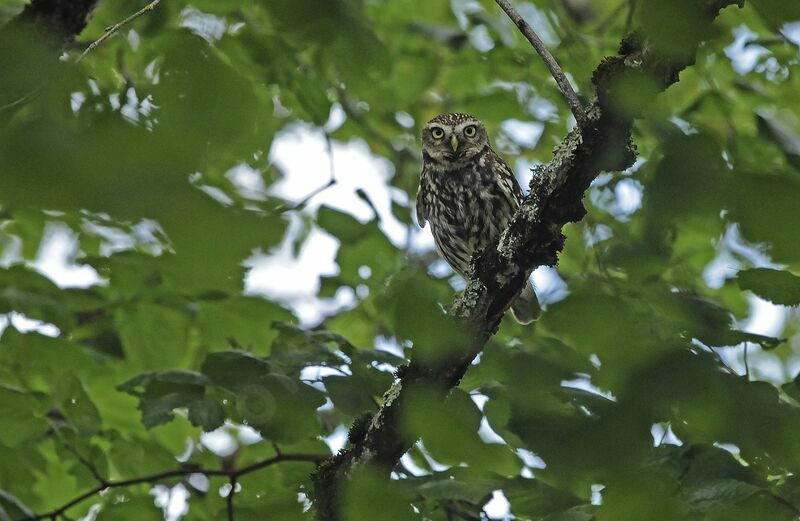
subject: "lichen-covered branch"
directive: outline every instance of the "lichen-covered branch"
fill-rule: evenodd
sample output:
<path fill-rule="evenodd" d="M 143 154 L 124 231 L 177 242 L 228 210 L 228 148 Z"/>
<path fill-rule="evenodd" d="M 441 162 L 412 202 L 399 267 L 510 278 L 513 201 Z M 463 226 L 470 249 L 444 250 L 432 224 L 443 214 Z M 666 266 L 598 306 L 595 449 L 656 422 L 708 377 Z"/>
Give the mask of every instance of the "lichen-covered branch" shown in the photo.
<path fill-rule="evenodd" d="M 690 42 L 692 52 L 675 56 L 648 45 L 646 35 L 635 32 L 623 39 L 618 55 L 604 59 L 596 69 L 592 79 L 597 95 L 587 112 L 587 122 L 572 131 L 555 151 L 552 162 L 535 169 L 530 192 L 495 248 L 485 251 L 476 261 L 464 294 L 456 299 L 451 313 L 472 333 L 452 354 L 432 365 L 415 357 L 408 366 L 401 370 L 396 381 L 384 397 L 384 404 L 376 414 L 351 431 L 348 447 L 321 465 L 314 477 L 317 521 L 340 521 L 341 493 L 353 470 L 368 465 L 382 469 L 386 476 L 415 441 L 404 434 L 401 424 L 403 411 L 416 391 L 422 389 L 439 393 L 442 398 L 460 381 L 470 364 L 497 329 L 508 304 L 535 267 L 555 264 L 564 243 L 562 228 L 566 223 L 578 221 L 585 215 L 582 199 L 592 180 L 602 171 L 620 171 L 632 165 L 636 154 L 631 135 L 634 120 L 652 98 L 678 80 L 680 71 L 692 64 L 699 41 Z M 732 4 L 741 5 L 742 0 L 695 0 L 698 17 L 708 28 L 721 9 Z M 650 87 L 637 96 L 637 106 L 624 105 L 629 96 L 621 89 L 638 81 Z"/>

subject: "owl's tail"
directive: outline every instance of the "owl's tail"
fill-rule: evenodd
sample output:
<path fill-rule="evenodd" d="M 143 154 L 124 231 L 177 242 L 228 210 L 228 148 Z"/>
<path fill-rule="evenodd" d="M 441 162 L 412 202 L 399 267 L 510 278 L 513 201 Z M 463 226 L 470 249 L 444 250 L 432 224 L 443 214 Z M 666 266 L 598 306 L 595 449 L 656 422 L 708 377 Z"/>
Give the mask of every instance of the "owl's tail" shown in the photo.
<path fill-rule="evenodd" d="M 516 298 L 511 306 L 512 315 L 517 322 L 524 325 L 528 324 L 537 319 L 540 315 L 541 309 L 536 295 L 532 285 L 529 281 Z"/>

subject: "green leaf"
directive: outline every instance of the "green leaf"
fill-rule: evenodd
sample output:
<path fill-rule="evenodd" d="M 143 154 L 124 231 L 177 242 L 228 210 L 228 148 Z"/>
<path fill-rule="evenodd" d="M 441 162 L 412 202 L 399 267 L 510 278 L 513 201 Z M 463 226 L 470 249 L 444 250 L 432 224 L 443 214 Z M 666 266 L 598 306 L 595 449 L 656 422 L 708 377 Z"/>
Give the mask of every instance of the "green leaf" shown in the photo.
<path fill-rule="evenodd" d="M 762 18 L 770 25 L 773 30 L 778 30 L 786 23 L 794 22 L 800 19 L 800 6 L 792 2 L 784 2 L 780 0 L 751 0 L 751 3 Z"/>
<path fill-rule="evenodd" d="M 206 432 L 212 431 L 223 424 L 225 419 L 225 412 L 222 406 L 215 400 L 206 396 L 199 400 L 195 400 L 189 404 L 188 413 L 188 419 L 193 425 L 201 427 Z"/>
<path fill-rule="evenodd" d="M 97 408 L 92 401 L 83 382 L 77 378 L 72 377 L 55 392 L 58 399 L 59 411 L 64 415 L 71 425 L 80 435 L 88 437 L 98 432 L 101 427 L 101 418 Z"/>
<path fill-rule="evenodd" d="M 764 268 L 758 268 L 741 271 L 737 276 L 738 285 L 743 289 L 749 290 L 759 296 L 776 304 L 791 306 L 800 305 L 800 278 L 787 271 Z"/>
<path fill-rule="evenodd" d="M 140 401 L 139 406 L 142 413 L 142 422 L 148 429 L 172 420 L 174 409 L 187 407 L 195 412 L 190 414 L 190 420 L 194 424 L 212 430 L 220 425 L 225 418 L 220 416 L 218 410 L 209 405 L 205 394 L 206 388 L 214 383 L 203 374 L 186 371 L 170 371 L 157 373 L 144 373 L 118 386 L 118 389 L 138 397 Z"/>
<path fill-rule="evenodd" d="M 415 356 L 430 363 L 458 352 L 468 343 L 468 332 L 449 316 L 444 313 L 441 303 L 448 302 L 452 299 L 452 290 L 445 284 L 433 280 L 425 273 L 409 267 L 392 276 L 389 286 L 379 301 L 381 312 L 399 339 L 408 339 L 413 343 Z"/>
<path fill-rule="evenodd" d="M 271 324 L 277 321 L 287 321 L 291 319 L 291 314 L 276 304 L 265 299 L 252 297 L 232 297 L 217 301 L 200 302 L 196 321 L 203 344 L 214 350 L 221 349 L 230 345 L 230 340 L 234 340 L 239 345 L 255 353 L 262 355 L 268 354 L 277 335 Z"/>
<path fill-rule="evenodd" d="M 757 242 L 765 242 L 774 261 L 790 263 L 800 260 L 800 242 L 788 239 L 800 225 L 800 214 L 794 211 L 796 202 L 800 196 L 800 180 L 788 175 L 775 175 L 737 174 L 737 182 L 729 187 L 734 193 L 731 209 L 731 218 L 740 225 L 742 233 L 747 240 Z"/>
<path fill-rule="evenodd" d="M 456 389 L 448 397 L 444 403 L 433 395 L 421 391 L 414 394 L 404 411 L 402 426 L 407 436 L 411 438 L 421 437 L 424 444 L 435 460 L 452 465 L 467 463 L 472 467 L 495 472 L 502 475 L 512 475 L 519 471 L 520 465 L 519 461 L 507 445 L 485 443 L 478 434 L 481 418 L 480 412 L 467 393 Z"/>
<path fill-rule="evenodd" d="M 289 324 L 277 323 L 272 326 L 280 333 L 274 345 L 270 361 L 275 372 L 290 374 L 298 372 L 308 366 L 324 365 L 337 366 L 343 365 L 347 362 L 337 351 L 348 347 L 352 348 L 344 337 L 330 332 L 307 331 Z"/>
<path fill-rule="evenodd" d="M 19 519 L 34 518 L 34 513 L 13 495 L 3 490 L 0 490 L 0 520 L 5 521 L 11 521 Z"/>
<path fill-rule="evenodd" d="M 321 206 L 318 212 L 317 219 L 317 224 L 335 237 L 340 240 L 342 244 L 337 253 L 336 261 L 342 271 L 337 275 L 336 282 L 355 287 L 365 282 L 359 273 L 362 266 L 370 268 L 371 273 L 370 280 L 380 284 L 393 272 L 398 262 L 397 251 L 380 229 L 375 219 L 363 224 L 347 214 Z"/>
<path fill-rule="evenodd" d="M 517 99 L 515 91 L 509 90 L 494 90 L 487 93 L 477 95 L 470 99 L 466 100 L 462 109 L 465 112 L 481 117 L 488 115 L 499 120 L 514 118 L 518 118 L 525 114 Z"/>
<path fill-rule="evenodd" d="M 577 506 L 561 512 L 552 514 L 543 518 L 543 521 L 592 521 L 595 517 L 592 506 Z"/>
<path fill-rule="evenodd" d="M 127 359 L 137 368 L 146 370 L 167 369 L 182 365 L 182 361 L 192 352 L 189 343 L 189 317 L 181 310 L 155 304 L 140 303 L 135 306 L 124 307 L 116 312 L 115 318 Z"/>
<path fill-rule="evenodd" d="M 326 402 L 322 392 L 296 380 L 277 374 L 263 375 L 257 380 L 236 389 L 236 408 L 243 421 L 257 430 L 266 438 L 281 443 L 289 443 L 315 436 L 319 430 L 315 410 Z"/>
<path fill-rule="evenodd" d="M 323 229 L 338 239 L 344 244 L 352 244 L 365 237 L 369 229 L 366 225 L 362 224 L 350 215 L 330 208 L 326 206 L 321 206 L 317 212 L 316 223 Z"/>
<path fill-rule="evenodd" d="M 342 500 L 342 518 L 355 520 L 382 519 L 397 521 L 410 521 L 416 519 L 409 504 L 409 499 L 396 480 L 389 480 L 376 470 L 363 467 L 354 471 L 352 477 L 347 481 Z M 378 503 L 374 500 L 378 497 L 382 498 Z"/>
<path fill-rule="evenodd" d="M 0 313 L 19 312 L 31 318 L 54 324 L 63 329 L 70 329 L 72 325 L 72 319 L 66 297 L 69 296 L 46 277 L 22 266 L 13 266 L 6 269 L 0 269 Z"/>
<path fill-rule="evenodd" d="M 251 385 L 259 381 L 264 376 L 270 373 L 270 367 L 267 362 L 244 351 L 231 350 L 211 353 L 207 355 L 200 371 L 217 384 L 235 392 L 245 386 Z"/>
<path fill-rule="evenodd" d="M 159 521 L 163 520 L 163 512 L 153 504 L 153 500 L 152 496 L 141 491 L 132 492 L 126 489 L 125 493 L 117 492 L 113 492 L 104 497 L 103 507 L 100 511 L 96 519 L 100 521 L 135 518 L 142 521 Z"/>
<path fill-rule="evenodd" d="M 25 442 L 44 434 L 48 427 L 48 423 L 44 418 L 46 411 L 43 396 L 0 385 L 0 416 L 3 420 L 0 424 L 0 443 L 8 447 L 16 447 Z"/>
<path fill-rule="evenodd" d="M 780 148 L 786 156 L 788 161 L 797 167 L 800 167 L 800 135 L 790 127 L 770 114 L 764 112 L 756 113 L 760 130 L 765 133 L 767 137 L 775 142 Z M 800 16 L 800 9 L 797 14 Z"/>
<path fill-rule="evenodd" d="M 572 493 L 554 487 L 540 480 L 517 478 L 504 485 L 503 490 L 512 507 L 512 512 L 519 516 L 527 516 L 534 519 L 553 514 L 579 505 L 584 502 Z"/>
<path fill-rule="evenodd" d="M 377 403 L 374 396 L 380 396 L 388 387 L 391 383 L 392 379 L 391 375 L 383 373 L 387 378 L 381 378 L 377 385 L 373 385 L 373 380 L 360 376 L 327 376 L 323 380 L 327 391 L 336 408 L 346 414 L 356 417 L 365 412 L 377 410 Z"/>
<path fill-rule="evenodd" d="M 785 392 L 795 400 L 800 402 L 800 374 L 798 374 L 792 381 L 785 384 L 781 387 L 783 390 Z"/>
<path fill-rule="evenodd" d="M 760 488 L 748 483 L 743 482 L 730 479 L 719 479 L 710 481 L 693 490 L 689 498 L 689 500 L 695 504 L 699 510 L 708 512 L 720 506 L 725 505 L 746 499 L 760 492 Z"/>
<path fill-rule="evenodd" d="M 643 5 L 636 11 L 636 15 L 651 43 L 662 54 L 679 59 L 686 59 L 692 56 L 697 45 L 705 35 L 705 19 L 697 14 L 698 6 L 690 0 L 676 0 L 668 3 L 650 2 Z"/>
<path fill-rule="evenodd" d="M 181 370 L 175 370 L 175 371 L 143 373 L 133 378 L 118 386 L 118 390 L 131 394 L 138 395 L 140 389 L 145 388 L 152 383 L 162 382 L 173 383 L 177 385 L 183 385 L 201 387 L 205 387 L 214 383 L 204 375 L 199 373 Z"/>
<path fill-rule="evenodd" d="M 417 487 L 417 491 L 426 498 L 437 500 L 445 500 L 466 501 L 472 503 L 476 503 L 484 501 L 490 496 L 495 489 L 501 488 L 503 480 L 496 476 L 494 480 L 484 479 L 479 481 L 469 475 L 465 480 L 454 479 L 449 476 L 445 476 L 444 479 L 437 479 L 429 481 Z"/>
<path fill-rule="evenodd" d="M 0 344 L 0 366 L 23 375 L 27 375 L 29 385 L 34 381 L 38 384 L 35 389 L 53 389 L 64 381 L 77 375 L 84 376 L 97 368 L 96 362 L 91 359 L 82 348 L 61 338 L 55 338 L 33 332 L 21 333 L 12 326 L 4 330 Z"/>

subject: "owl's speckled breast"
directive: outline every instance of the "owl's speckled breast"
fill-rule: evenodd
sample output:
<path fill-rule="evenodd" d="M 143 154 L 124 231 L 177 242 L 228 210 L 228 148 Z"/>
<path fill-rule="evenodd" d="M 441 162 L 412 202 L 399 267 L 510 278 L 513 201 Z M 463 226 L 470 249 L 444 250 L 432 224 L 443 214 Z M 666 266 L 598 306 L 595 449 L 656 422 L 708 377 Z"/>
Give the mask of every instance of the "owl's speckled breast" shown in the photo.
<path fill-rule="evenodd" d="M 426 206 L 429 210 L 428 217 L 437 246 L 444 258 L 463 276 L 468 272 L 472 255 L 492 243 L 505 228 L 519 204 L 518 199 L 505 176 L 499 176 L 495 167 L 499 165 L 492 150 L 489 148 L 462 167 L 451 170 L 431 169 L 422 179 L 427 196 Z"/>

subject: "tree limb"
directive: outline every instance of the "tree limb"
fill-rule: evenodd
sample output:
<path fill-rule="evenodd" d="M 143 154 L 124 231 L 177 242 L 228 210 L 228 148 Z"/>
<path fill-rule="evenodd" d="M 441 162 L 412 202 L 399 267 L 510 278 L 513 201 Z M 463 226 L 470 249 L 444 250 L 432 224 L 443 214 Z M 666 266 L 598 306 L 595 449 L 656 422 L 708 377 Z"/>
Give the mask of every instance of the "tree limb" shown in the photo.
<path fill-rule="evenodd" d="M 530 25 L 525 21 L 508 0 L 496 0 L 496 2 L 514 23 L 530 43 L 545 63 L 563 95 L 573 114 L 579 126 L 582 127 L 587 123 L 587 116 L 584 108 L 563 71 L 553 56 Z"/>
<path fill-rule="evenodd" d="M 455 300 L 451 313 L 462 328 L 471 332 L 469 339 L 435 364 L 418 360 L 419 346 L 415 346 L 411 362 L 399 372 L 398 378 L 384 396 L 384 404 L 372 418 L 352 429 L 347 448 L 320 465 L 313 477 L 317 521 L 341 521 L 341 495 L 353 470 L 365 466 L 377 467 L 387 476 L 396 463 L 415 441 L 403 434 L 403 410 L 407 410 L 414 394 L 421 390 L 432 391 L 441 400 L 456 386 L 486 342 L 496 331 L 508 304 L 523 286 L 532 270 L 539 266 L 555 264 L 564 243 L 562 228 L 566 223 L 580 221 L 586 212 L 582 202 L 584 193 L 594 178 L 603 171 L 620 171 L 633 164 L 636 153 L 631 137 L 634 119 L 658 93 L 677 81 L 680 71 L 692 64 L 700 40 L 680 43 L 692 50 L 691 55 L 674 55 L 649 46 L 641 35 L 634 33 L 624 38 L 617 55 L 603 60 L 592 74 L 597 96 L 587 112 L 587 124 L 574 129 L 554 152 L 553 161 L 535 169 L 530 191 L 495 247 L 487 249 L 476 259 L 464 293 Z M 708 29 L 722 8 L 733 4 L 742 5 L 743 0 L 694 0 L 697 7 L 697 17 Z M 625 104 L 624 85 L 638 79 L 656 87 L 641 94 L 636 108 Z"/>
<path fill-rule="evenodd" d="M 232 487 L 228 501 L 229 509 L 234 505 L 232 496 L 239 477 L 278 463 L 288 461 L 301 461 L 317 463 L 325 459 L 324 455 L 308 454 L 278 454 L 278 455 L 241 468 L 228 470 L 222 469 L 207 469 L 191 467 L 181 468 L 125 480 L 111 480 L 102 482 L 101 484 L 69 501 L 60 507 L 48 512 L 21 519 L 18 521 L 37 521 L 50 518 L 54 519 L 64 514 L 69 509 L 107 489 L 125 487 L 147 483 L 153 483 L 169 478 L 187 476 L 193 474 L 202 474 L 208 476 L 227 476 Z"/>

